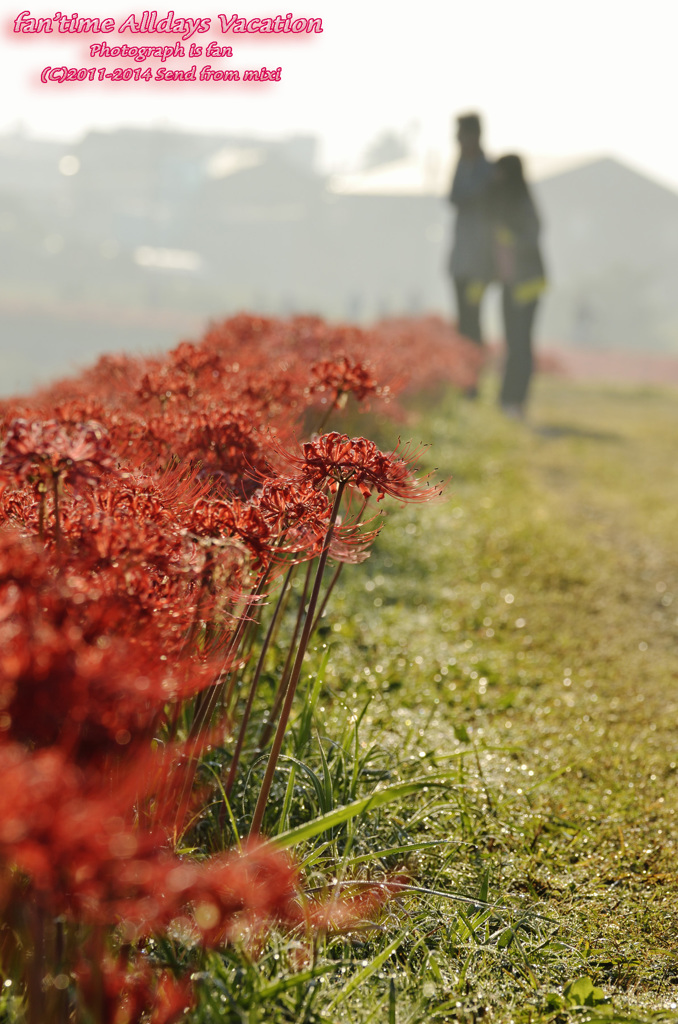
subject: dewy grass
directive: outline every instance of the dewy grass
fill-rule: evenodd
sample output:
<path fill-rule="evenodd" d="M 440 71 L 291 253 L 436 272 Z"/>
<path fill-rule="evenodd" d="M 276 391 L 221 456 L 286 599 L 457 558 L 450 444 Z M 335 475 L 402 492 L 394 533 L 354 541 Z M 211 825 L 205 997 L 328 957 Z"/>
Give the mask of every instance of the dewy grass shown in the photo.
<path fill-rule="evenodd" d="M 262 1019 L 322 1021 L 432 1021 L 677 1020 L 678 967 L 676 889 L 675 611 L 678 565 L 664 500 L 673 500 L 672 466 L 677 406 L 659 393 L 590 392 L 561 381 L 541 381 L 535 400 L 534 432 L 506 422 L 490 407 L 448 405 L 418 423 L 420 434 L 434 436 L 436 463 L 454 477 L 447 505 L 427 509 L 425 524 L 412 506 L 393 517 L 362 577 L 344 577 L 321 632 L 316 657 L 329 654 L 314 716 L 336 788 L 353 768 L 337 771 L 341 758 L 369 752 L 360 769 L 361 786 L 398 786 L 415 772 L 432 780 L 404 802 L 350 817 L 331 834 L 308 835 L 300 848 L 312 869 L 308 882 L 331 888 L 334 878 L 381 877 L 406 869 L 413 883 L 371 923 L 347 937 L 327 936 L 311 955 L 318 972 L 310 1003 L 290 997 L 259 1009 Z M 307 725 L 287 803 L 319 799 L 307 771 L 323 786 L 324 763 Z M 349 742 L 350 718 L 369 696 L 356 747 Z"/>
<path fill-rule="evenodd" d="M 24 402 L 2 402 L 0 454 L 0 757 L 5 785 L 0 815 L 0 862 L 4 913 L 2 962 L 26 1003 L 27 1024 L 143 1017 L 166 1024 L 195 1005 L 193 980 L 176 955 L 163 967 L 149 958 L 148 947 L 178 929 L 188 946 L 221 947 L 245 935 L 257 942 L 274 923 L 312 934 L 345 929 L 376 911 L 391 890 L 368 885 L 356 895 L 306 903 L 298 868 L 282 850 L 257 841 L 266 815 L 274 833 L 294 824 L 294 782 L 288 780 L 281 823 L 273 786 L 309 643 L 339 573 L 323 581 L 326 560 L 362 562 L 379 532 L 364 515 L 371 495 L 423 502 L 439 494 L 411 472 L 419 453 L 399 444 L 384 453 L 370 440 L 333 431 L 300 443 L 295 435 L 320 407 L 333 412 L 352 399 L 390 401 L 411 374 L 380 384 L 361 360 L 369 336 L 388 375 L 410 341 L 407 332 L 334 328 L 304 317 L 285 323 L 242 316 L 212 327 L 200 344 L 184 343 L 158 359 L 113 358 Z M 285 602 L 282 593 L 262 641 L 267 601 L 287 570 L 303 560 L 316 564 L 308 603 L 300 599 L 290 675 L 278 680 L 282 706 L 262 781 L 257 750 L 238 771 L 251 720 L 269 647 Z M 205 763 L 217 786 L 218 828 L 205 849 L 190 839 L 201 824 L 194 784 L 201 760 L 231 730 L 240 712 L 240 689 L 247 678 L 251 687 L 228 773 Z M 421 382 L 445 352 L 453 377 L 475 376 L 479 355 L 451 331 L 428 320 L 418 327 L 430 359 Z M 297 759 L 327 808 L 337 805 L 332 755 L 320 746 L 322 778 Z M 246 846 L 238 841 L 242 828 L 229 799 L 237 778 L 248 797 L 259 786 Z M 349 803 L 357 794 L 360 771 L 355 757 L 350 775 Z M 230 825 L 238 854 L 218 855 Z M 355 809 L 324 829 L 338 837 Z M 337 763 L 343 777 L 349 749 Z"/>
<path fill-rule="evenodd" d="M 675 1019 L 678 971 L 675 851 L 675 608 L 678 568 L 671 521 L 662 504 L 677 498 L 672 469 L 677 404 L 658 393 L 607 392 L 540 380 L 535 398 L 533 431 L 503 420 L 487 400 L 470 406 L 452 399 L 419 415 L 418 435 L 432 440 L 439 473 L 454 477 L 448 501 L 420 512 L 411 505 L 394 514 L 362 571 L 344 573 L 313 635 L 304 636 L 295 679 L 298 691 L 270 778 L 266 823 L 274 847 L 292 849 L 304 867 L 304 884 L 266 935 L 253 926 L 230 931 L 231 944 L 206 949 L 189 917 L 193 913 L 209 943 L 214 902 L 225 889 L 201 890 L 165 933 L 118 943 L 119 959 L 107 963 L 107 984 L 135 982 L 155 997 L 153 1020 L 178 1020 L 187 992 L 169 984 L 170 975 L 192 981 L 195 1003 L 185 1017 L 190 1022 L 437 1022 L 486 1019 L 521 1022 Z M 275 626 L 267 655 L 259 659 L 254 639 L 235 667 L 232 711 L 241 705 L 236 681 L 257 680 L 229 800 L 225 789 L 232 743 L 213 736 L 199 769 L 205 800 L 159 887 L 165 893 L 248 833 L 266 765 L 257 747 L 286 655 L 286 630 Z M 76 978 L 56 969 L 46 980 L 45 1000 L 66 1021 Z M 191 491 L 206 531 L 219 515 L 244 516 L 248 501 L 208 503 Z M 10 970 L 0 1006 L 8 1022 L 27 1019 Z M 306 601 L 301 580 L 280 620 L 303 623 Z M 188 394 L 195 381 L 183 363 L 210 353 L 175 352 L 177 380 Z M 72 544 L 79 507 L 64 496 L 62 541 Z M 163 369 L 156 368 L 138 387 L 159 399 L 168 392 Z M 205 585 L 206 620 L 217 621 L 216 580 Z M 172 403 L 162 402 L 156 429 L 166 428 Z M 244 887 L 248 895 L 262 879 L 255 866 Z M 109 852 L 128 844 L 133 838 L 120 831 Z M 244 451 L 248 438 L 245 420 L 237 426 Z M 275 601 L 259 616 L 265 632 Z M 189 607 L 183 625 L 191 632 L 195 616 Z M 343 460 L 344 438 L 330 434 Z M 3 964 L 21 952 L 3 947 Z M 58 954 L 59 929 L 47 935 Z M 175 651 L 187 634 L 174 631 Z M 386 476 L 392 491 L 403 481 Z M 143 684 L 155 681 L 149 666 Z"/>
<path fill-rule="evenodd" d="M 499 889 L 537 901 L 559 923 L 554 937 L 542 946 L 529 967 L 537 983 L 534 997 L 520 999 L 525 1014 L 545 1013 L 568 979 L 589 975 L 627 1012 L 674 1011 L 677 962 L 676 934 L 674 689 L 675 643 L 671 604 L 678 577 L 671 533 L 666 528 L 665 501 L 671 498 L 676 406 L 661 396 L 598 392 L 589 406 L 584 391 L 560 382 L 543 382 L 543 405 L 537 396 L 534 433 L 506 423 L 488 407 L 443 410 L 425 422 L 443 472 L 453 468 L 452 498 L 427 521 L 425 544 L 416 512 L 404 510 L 400 525 L 375 551 L 359 612 L 340 629 L 328 678 L 345 678 L 348 692 L 373 692 L 371 722 L 392 730 L 393 709 L 401 724 L 392 744 L 450 749 L 454 727 L 464 722 L 478 749 L 484 781 L 469 759 L 463 782 L 476 801 L 487 786 L 494 805 L 481 820 L 460 805 L 455 819 L 475 844 L 475 862 L 487 864 Z M 505 971 L 476 973 L 472 988 L 499 1014 L 515 1017 L 518 1009 L 506 1001 Z M 406 549 L 410 558 L 407 577 L 398 577 L 397 567 Z M 359 595 L 343 590 L 343 598 L 355 608 Z M 470 870 L 462 849 L 456 870 Z M 600 486 L 601 464 L 613 486 Z M 457 1013 L 474 1004 L 461 997 Z M 634 487 L 636 463 L 643 486 Z M 648 503 L 645 486 L 653 493 L 655 505 Z"/>

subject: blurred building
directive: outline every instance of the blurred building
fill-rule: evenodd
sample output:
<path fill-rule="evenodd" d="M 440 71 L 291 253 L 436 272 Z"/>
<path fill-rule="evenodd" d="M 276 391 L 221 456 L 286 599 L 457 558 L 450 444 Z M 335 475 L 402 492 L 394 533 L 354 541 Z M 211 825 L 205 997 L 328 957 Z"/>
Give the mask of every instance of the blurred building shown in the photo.
<path fill-rule="evenodd" d="M 540 328 L 545 335 L 577 346 L 678 352 L 678 194 L 614 159 L 601 158 L 538 181 L 535 191 L 545 224 L 544 239 L 553 284 Z"/>
<path fill-rule="evenodd" d="M 125 129 L 112 132 L 92 131 L 71 146 L 31 140 L 18 133 L 0 140 L 0 393 L 27 387 L 37 377 L 65 373 L 107 349 L 150 350 L 198 336 L 208 319 L 245 309 L 278 315 L 305 312 L 358 321 L 405 313 L 436 312 L 453 315 L 446 264 L 453 214 L 445 198 L 451 172 L 433 158 L 420 162 L 402 150 L 381 148 L 362 173 L 325 178 L 316 168 L 316 139 L 304 135 L 276 141 L 236 135 L 215 136 L 160 130 Z M 592 348 L 638 348 L 678 352 L 678 297 L 673 286 L 678 270 L 678 195 L 614 160 L 601 158 L 537 181 L 535 192 L 542 214 L 551 285 L 540 319 L 540 335 L 555 342 Z"/>

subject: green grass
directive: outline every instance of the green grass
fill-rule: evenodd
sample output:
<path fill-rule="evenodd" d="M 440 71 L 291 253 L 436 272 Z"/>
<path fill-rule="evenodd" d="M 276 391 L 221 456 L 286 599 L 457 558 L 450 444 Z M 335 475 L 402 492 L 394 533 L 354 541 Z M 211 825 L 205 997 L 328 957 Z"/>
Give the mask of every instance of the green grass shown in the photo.
<path fill-rule="evenodd" d="M 295 724 L 278 777 L 269 822 L 306 863 L 307 885 L 330 890 L 351 879 L 379 879 L 405 869 L 412 886 L 386 905 L 381 916 L 343 936 L 273 935 L 258 959 L 244 948 L 211 955 L 200 966 L 200 1005 L 190 1018 L 193 1022 L 387 1022 L 397 1024 L 456 1021 L 678 1020 L 678 891 L 676 865 L 677 710 L 678 552 L 676 546 L 678 395 L 667 391 L 589 387 L 546 378 L 538 380 L 529 427 L 502 419 L 488 395 L 476 404 L 448 398 L 415 418 L 415 440 L 433 441 L 430 457 L 442 476 L 452 476 L 444 503 L 393 509 L 365 567 L 346 567 L 308 661 L 308 701 Z M 235 828 L 245 828 L 259 764 L 232 800 Z M 203 823 L 203 842 L 232 842 L 232 827 L 217 813 Z M 388 445 L 392 427 L 375 425 Z M 401 799 L 386 803 L 387 787 Z M 358 807 L 376 790 L 384 795 Z"/>

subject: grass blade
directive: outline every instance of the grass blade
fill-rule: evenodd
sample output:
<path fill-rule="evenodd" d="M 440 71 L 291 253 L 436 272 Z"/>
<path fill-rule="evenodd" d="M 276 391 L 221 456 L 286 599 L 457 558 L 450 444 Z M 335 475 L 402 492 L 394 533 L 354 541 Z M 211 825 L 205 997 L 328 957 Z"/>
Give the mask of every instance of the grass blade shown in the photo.
<path fill-rule="evenodd" d="M 389 945 L 364 968 L 352 977 L 332 1001 L 327 1008 L 330 1013 L 357 988 L 377 971 L 399 947 L 407 936 L 407 932 L 403 929 Z"/>
<path fill-rule="evenodd" d="M 368 796 L 336 809 L 316 819 L 271 838 L 271 843 L 280 848 L 288 848 L 345 823 L 356 816 L 418 792 L 431 786 L 429 779 L 418 782 L 398 783 L 375 792 Z"/>

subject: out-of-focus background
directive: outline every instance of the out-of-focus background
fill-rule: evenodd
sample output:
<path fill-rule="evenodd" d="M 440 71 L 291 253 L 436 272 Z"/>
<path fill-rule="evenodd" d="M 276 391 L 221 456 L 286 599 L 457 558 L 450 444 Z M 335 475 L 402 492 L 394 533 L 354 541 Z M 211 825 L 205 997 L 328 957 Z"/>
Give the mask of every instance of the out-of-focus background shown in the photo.
<path fill-rule="evenodd" d="M 17 12 L 7 10 L 3 25 L 0 85 L 7 100 L 0 117 L 0 393 L 9 394 L 84 364 L 105 350 L 149 351 L 198 336 L 209 319 L 244 310 L 280 315 L 307 313 L 365 323 L 395 314 L 454 313 L 446 265 L 454 219 L 446 198 L 456 157 L 452 129 L 454 114 L 475 109 L 483 115 L 488 156 L 514 151 L 523 154 L 544 224 L 543 242 L 551 285 L 539 315 L 540 346 L 559 352 L 575 373 L 678 381 L 678 151 L 671 139 L 673 58 L 678 16 L 668 4 L 649 0 L 639 25 L 606 0 L 545 5 L 526 0 L 508 6 L 495 0 L 452 11 L 426 0 L 414 7 L 321 0 L 295 15 L 323 17 L 322 35 L 221 36 L 216 11 L 176 12 L 211 17 L 215 30 L 193 40 L 233 44 L 234 57 L 199 61 L 217 67 L 283 66 L 281 83 L 39 84 L 43 65 L 147 67 L 131 59 L 92 60 L 88 45 L 104 36 L 17 36 L 11 29 Z M 79 13 L 125 17 L 131 11 L 115 4 Z M 500 331 L 496 297 L 487 310 L 489 334 Z M 268 13 L 249 0 L 238 8 L 246 18 Z M 140 39 L 105 37 L 109 45 Z M 191 66 L 185 57 L 166 66 Z"/>

